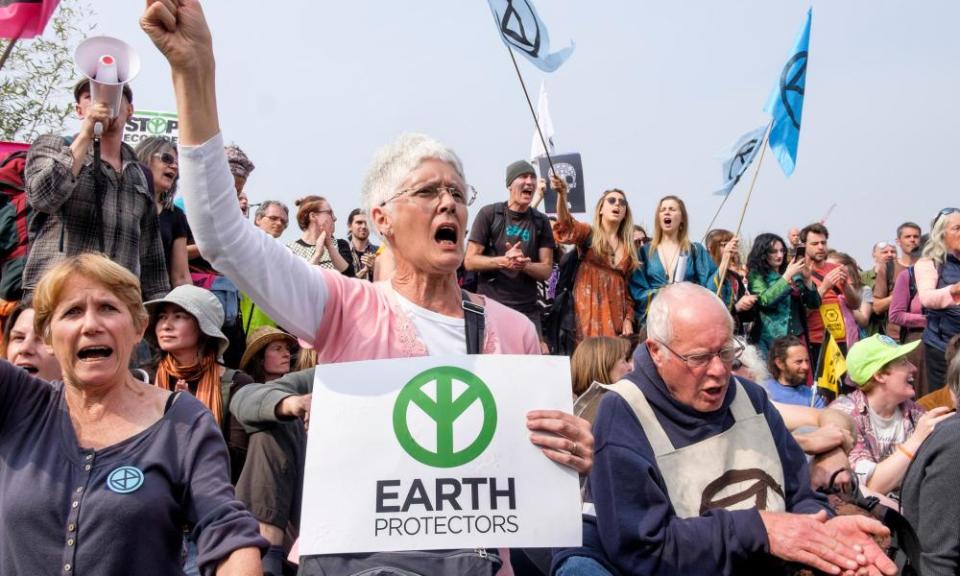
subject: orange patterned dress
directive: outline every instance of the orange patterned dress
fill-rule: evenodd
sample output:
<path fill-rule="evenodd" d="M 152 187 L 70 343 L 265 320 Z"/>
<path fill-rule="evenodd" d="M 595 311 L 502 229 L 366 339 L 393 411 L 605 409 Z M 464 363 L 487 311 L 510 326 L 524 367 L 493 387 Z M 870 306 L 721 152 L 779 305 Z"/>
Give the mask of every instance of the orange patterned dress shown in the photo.
<path fill-rule="evenodd" d="M 634 318 L 634 302 L 627 287 L 632 271 L 630 258 L 626 255 L 615 266 L 611 266 L 610 260 L 596 253 L 591 247 L 582 257 L 573 287 L 574 308 L 577 325 L 577 343 L 588 337 L 605 336 L 615 337 L 622 335 L 624 320 Z M 572 220 L 572 225 L 558 222 L 554 228 L 554 235 L 557 243 L 581 246 L 592 233 L 591 225 Z"/>

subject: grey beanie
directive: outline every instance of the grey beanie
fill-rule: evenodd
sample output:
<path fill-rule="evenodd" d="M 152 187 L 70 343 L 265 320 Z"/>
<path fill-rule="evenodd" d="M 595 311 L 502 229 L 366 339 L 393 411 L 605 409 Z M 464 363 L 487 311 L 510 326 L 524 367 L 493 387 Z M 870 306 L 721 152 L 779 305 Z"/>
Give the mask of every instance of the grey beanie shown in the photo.
<path fill-rule="evenodd" d="M 536 172 L 532 164 L 525 160 L 518 160 L 509 165 L 506 170 L 506 187 L 509 187 L 516 178 L 524 174 L 530 173 L 536 175 Z"/>

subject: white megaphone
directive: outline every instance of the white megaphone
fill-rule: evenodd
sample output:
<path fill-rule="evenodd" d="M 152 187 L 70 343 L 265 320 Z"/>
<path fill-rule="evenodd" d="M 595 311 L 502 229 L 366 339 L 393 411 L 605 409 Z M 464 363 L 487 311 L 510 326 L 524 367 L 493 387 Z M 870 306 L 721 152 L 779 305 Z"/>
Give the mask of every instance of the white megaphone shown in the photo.
<path fill-rule="evenodd" d="M 94 102 L 101 102 L 109 106 L 111 119 L 118 116 L 122 98 L 123 87 L 139 74 L 141 65 L 139 56 L 131 46 L 118 39 L 106 36 L 96 36 L 83 41 L 75 50 L 75 63 L 80 72 L 90 80 L 91 98 Z"/>

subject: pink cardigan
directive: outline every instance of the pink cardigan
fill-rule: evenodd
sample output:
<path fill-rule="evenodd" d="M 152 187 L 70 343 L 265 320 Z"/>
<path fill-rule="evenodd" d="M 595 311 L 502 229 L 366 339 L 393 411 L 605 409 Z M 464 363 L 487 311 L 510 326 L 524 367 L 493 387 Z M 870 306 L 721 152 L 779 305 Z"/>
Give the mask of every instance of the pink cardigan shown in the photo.
<path fill-rule="evenodd" d="M 428 355 L 426 347 L 418 338 L 414 325 L 398 304 L 396 295 L 389 282 L 370 283 L 347 278 L 337 273 L 327 272 L 325 278 L 328 295 L 315 344 L 319 362 L 324 364 L 386 358 L 398 358 Z M 491 299 L 484 299 L 485 315 L 485 336 L 483 350 L 484 354 L 540 354 L 539 340 L 532 324 L 525 316 Z"/>

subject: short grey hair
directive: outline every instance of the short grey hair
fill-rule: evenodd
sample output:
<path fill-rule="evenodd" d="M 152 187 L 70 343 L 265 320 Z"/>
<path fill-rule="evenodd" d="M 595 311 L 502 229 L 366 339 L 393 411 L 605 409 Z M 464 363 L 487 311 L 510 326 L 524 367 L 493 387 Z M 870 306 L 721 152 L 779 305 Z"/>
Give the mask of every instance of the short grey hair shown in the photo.
<path fill-rule="evenodd" d="M 454 151 L 434 138 L 423 134 L 407 133 L 400 136 L 391 143 L 378 150 L 364 178 L 361 196 L 361 207 L 365 213 L 372 214 L 373 208 L 379 206 L 393 195 L 405 178 L 425 160 L 436 159 L 450 164 L 456 171 L 459 177 L 466 182 L 462 162 Z"/>
<path fill-rule="evenodd" d="M 660 289 L 651 303 L 647 313 L 647 334 L 648 338 L 668 345 L 672 343 L 673 331 L 670 319 L 670 309 L 673 304 L 682 307 L 695 296 L 706 297 L 708 301 L 714 302 L 724 311 L 729 330 L 732 336 L 734 326 L 732 317 L 723 302 L 711 291 L 699 285 L 689 282 L 681 282 L 667 285 Z"/>
<path fill-rule="evenodd" d="M 767 368 L 766 363 L 759 350 L 755 345 L 747 344 L 742 338 L 737 338 L 741 345 L 744 345 L 744 350 L 739 360 L 743 366 L 743 370 L 748 374 L 749 379 L 756 383 L 762 384 L 770 379 L 771 375 Z"/>
<path fill-rule="evenodd" d="M 278 206 L 283 211 L 289 222 L 289 209 L 283 202 L 275 200 L 266 200 L 259 205 L 255 213 L 255 222 L 259 220 L 265 216 L 268 209 L 272 206 Z"/>

